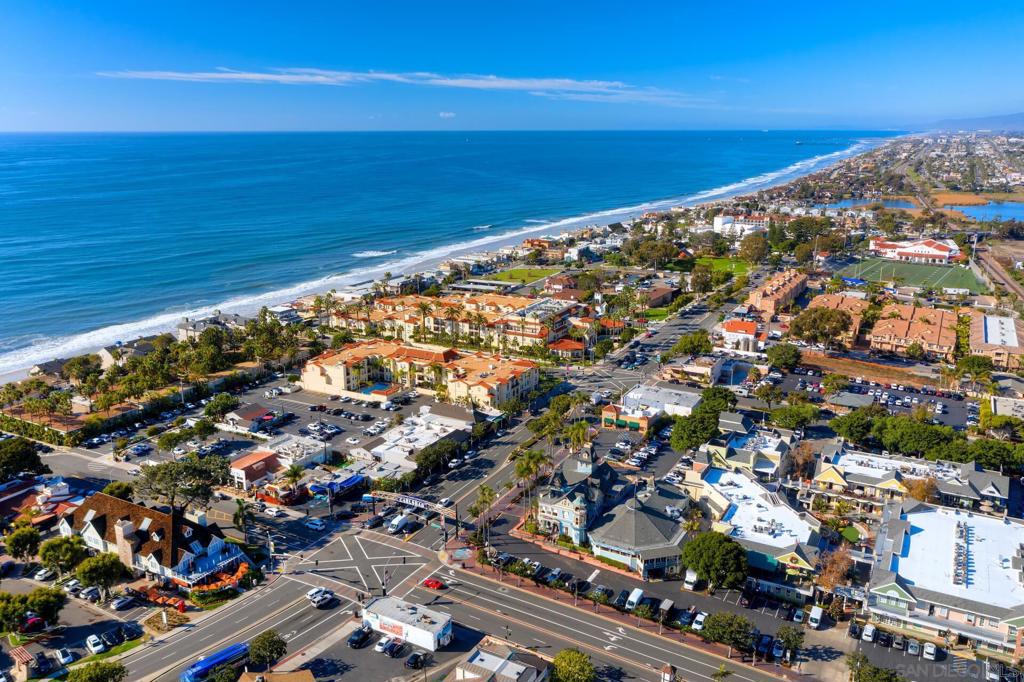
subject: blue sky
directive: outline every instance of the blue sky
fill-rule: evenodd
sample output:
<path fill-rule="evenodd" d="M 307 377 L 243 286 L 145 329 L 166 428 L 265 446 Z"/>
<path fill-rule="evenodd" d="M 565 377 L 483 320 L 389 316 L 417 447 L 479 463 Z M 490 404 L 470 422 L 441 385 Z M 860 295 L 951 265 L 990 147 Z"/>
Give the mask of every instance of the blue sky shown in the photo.
<path fill-rule="evenodd" d="M 785 128 L 912 128 L 943 118 L 1024 112 L 1024 50 L 1024 7 L 1021 3 L 815 2 L 650 3 L 560 2 L 207 2 L 0 1 L 0 130 L 345 130 Z"/>

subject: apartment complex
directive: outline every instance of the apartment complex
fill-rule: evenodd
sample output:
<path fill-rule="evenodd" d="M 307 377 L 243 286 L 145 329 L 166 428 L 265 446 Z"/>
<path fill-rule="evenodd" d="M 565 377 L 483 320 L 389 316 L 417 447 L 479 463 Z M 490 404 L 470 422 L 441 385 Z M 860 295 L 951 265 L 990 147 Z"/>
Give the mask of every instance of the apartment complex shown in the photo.
<path fill-rule="evenodd" d="M 1021 369 L 1024 356 L 1024 322 L 1017 318 L 1004 315 L 988 315 L 972 309 L 969 341 L 971 354 L 989 357 L 996 368 L 1009 371 Z"/>
<path fill-rule="evenodd" d="M 952 361 L 957 339 L 957 326 L 958 316 L 954 311 L 899 304 L 888 304 L 882 311 L 880 317 L 869 334 L 869 340 L 871 348 L 879 351 L 906 354 L 910 346 L 917 344 L 929 357 Z"/>
<path fill-rule="evenodd" d="M 746 302 L 748 306 L 768 315 L 775 315 L 788 306 L 800 296 L 806 288 L 808 278 L 806 274 L 794 269 L 790 269 L 776 274 L 767 282 L 750 293 Z"/>
<path fill-rule="evenodd" d="M 825 308 L 845 311 L 850 315 L 851 321 L 850 329 L 842 336 L 841 341 L 848 347 L 853 346 L 858 338 L 864 314 L 870 306 L 869 302 L 862 298 L 840 294 L 821 294 L 814 297 L 808 305 L 808 309 L 815 308 Z"/>
<path fill-rule="evenodd" d="M 383 401 L 403 388 L 416 388 L 460 404 L 491 407 L 525 396 L 536 387 L 539 377 L 538 365 L 528 360 L 506 358 L 496 354 L 483 352 L 467 353 L 444 347 L 406 344 L 397 341 L 367 340 L 326 352 L 309 361 L 302 370 L 301 383 L 305 389 L 316 393 L 346 395 L 355 398 Z"/>
<path fill-rule="evenodd" d="M 886 505 L 875 546 L 871 578 L 868 587 L 868 607 L 873 621 L 948 646 L 952 644 L 971 645 L 981 653 L 1019 659 L 1024 652 L 1024 521 L 939 507 L 910 500 Z"/>
<path fill-rule="evenodd" d="M 958 245 L 952 240 L 948 239 L 937 240 L 931 239 L 904 241 L 892 241 L 879 237 L 869 239 L 869 251 L 884 258 L 908 262 L 932 264 L 949 264 L 965 260 Z"/>

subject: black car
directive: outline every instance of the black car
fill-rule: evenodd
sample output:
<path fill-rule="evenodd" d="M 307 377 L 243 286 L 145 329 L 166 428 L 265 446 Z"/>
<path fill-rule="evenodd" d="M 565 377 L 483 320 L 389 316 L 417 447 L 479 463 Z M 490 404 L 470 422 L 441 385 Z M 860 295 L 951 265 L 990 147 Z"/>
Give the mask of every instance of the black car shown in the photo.
<path fill-rule="evenodd" d="M 49 657 L 43 652 L 37 652 L 34 657 L 34 667 L 39 674 L 48 674 L 53 668 L 53 664 Z"/>
<path fill-rule="evenodd" d="M 373 630 L 367 626 L 362 626 L 353 632 L 348 639 L 347 643 L 350 648 L 357 649 L 366 646 L 369 642 L 373 634 Z"/>
<path fill-rule="evenodd" d="M 859 639 L 862 633 L 862 629 L 860 625 L 855 621 L 851 621 L 847 631 L 848 637 L 852 639 Z"/>
<path fill-rule="evenodd" d="M 406 659 L 404 664 L 406 668 L 413 669 L 421 669 L 425 667 L 428 661 L 427 654 L 420 652 L 414 652 Z"/>
<path fill-rule="evenodd" d="M 370 517 L 365 520 L 363 524 L 365 528 L 369 528 L 370 529 L 379 527 L 383 525 L 384 517 L 378 514 Z"/>
<path fill-rule="evenodd" d="M 358 514 L 363 513 L 369 511 L 369 507 L 365 504 L 360 502 L 355 502 L 350 505 L 351 511 Z"/>
<path fill-rule="evenodd" d="M 339 520 L 350 519 L 356 516 L 355 512 L 349 510 L 343 509 L 334 512 L 334 519 Z"/>
<path fill-rule="evenodd" d="M 877 645 L 884 647 L 891 647 L 893 642 L 893 638 L 892 634 L 884 631 L 879 630 L 876 639 Z"/>
<path fill-rule="evenodd" d="M 622 590 L 618 595 L 612 604 L 615 608 L 621 611 L 624 611 L 629 598 L 630 592 L 629 590 Z"/>
<path fill-rule="evenodd" d="M 124 642 L 124 637 L 119 627 L 106 631 L 100 635 L 100 638 L 110 649 Z"/>
<path fill-rule="evenodd" d="M 132 640 L 140 638 L 144 633 L 144 632 L 141 626 L 134 622 L 125 622 L 120 628 L 121 633 L 126 640 Z"/>
<path fill-rule="evenodd" d="M 440 481 L 440 476 L 435 473 L 429 475 L 422 480 L 423 485 L 430 486 L 434 485 Z"/>
<path fill-rule="evenodd" d="M 772 636 L 767 634 L 762 634 L 757 644 L 756 649 L 758 654 L 763 657 L 767 657 L 771 650 L 774 641 Z"/>
<path fill-rule="evenodd" d="M 390 658 L 398 658 L 403 652 L 405 648 L 405 644 L 404 641 L 395 639 L 388 643 L 385 647 L 383 653 Z"/>

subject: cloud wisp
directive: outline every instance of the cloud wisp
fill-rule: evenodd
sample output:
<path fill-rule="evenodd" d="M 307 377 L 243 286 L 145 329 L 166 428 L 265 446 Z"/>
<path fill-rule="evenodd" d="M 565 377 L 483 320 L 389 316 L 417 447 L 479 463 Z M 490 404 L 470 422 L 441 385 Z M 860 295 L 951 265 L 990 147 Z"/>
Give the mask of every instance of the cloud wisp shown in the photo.
<path fill-rule="evenodd" d="M 648 104 L 679 107 L 697 107 L 710 104 L 709 100 L 668 89 L 634 85 L 620 81 L 598 80 L 583 80 L 553 77 L 522 78 L 475 74 L 449 75 L 426 72 L 341 71 L 310 68 L 283 68 L 264 71 L 244 71 L 221 67 L 208 71 L 103 71 L 96 75 L 108 78 L 186 82 L 343 86 L 383 82 L 417 86 L 492 91 L 524 92 L 528 95 L 563 100 L 594 102 Z"/>

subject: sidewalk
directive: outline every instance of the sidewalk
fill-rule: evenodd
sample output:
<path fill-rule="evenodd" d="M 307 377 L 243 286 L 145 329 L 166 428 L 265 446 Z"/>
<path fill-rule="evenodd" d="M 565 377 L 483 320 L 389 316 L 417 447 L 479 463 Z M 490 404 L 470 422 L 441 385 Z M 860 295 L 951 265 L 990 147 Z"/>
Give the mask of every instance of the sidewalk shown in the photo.
<path fill-rule="evenodd" d="M 342 647 L 351 633 L 360 625 L 360 621 L 353 618 L 333 630 L 317 640 L 308 647 L 288 656 L 273 667 L 272 672 L 292 672 L 300 670 L 308 663 L 335 646 Z"/>

